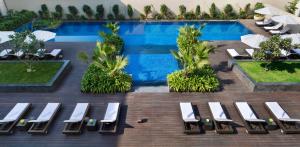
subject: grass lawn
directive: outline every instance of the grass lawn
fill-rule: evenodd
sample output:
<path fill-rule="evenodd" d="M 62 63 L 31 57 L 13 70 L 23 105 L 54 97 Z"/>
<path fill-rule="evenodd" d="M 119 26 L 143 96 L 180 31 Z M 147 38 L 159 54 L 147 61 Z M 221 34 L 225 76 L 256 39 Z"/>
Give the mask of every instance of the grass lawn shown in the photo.
<path fill-rule="evenodd" d="M 0 65 L 0 84 L 37 84 L 46 83 L 50 81 L 60 68 L 63 64 L 62 62 L 45 62 L 41 63 L 41 62 L 32 64 L 34 65 L 34 67 L 35 71 L 29 73 L 26 71 L 26 67 L 24 63 L 20 62 L 9 63 L 7 62 L 1 62 Z"/>
<path fill-rule="evenodd" d="M 270 65 L 271 69 L 272 70 L 266 71 L 264 68 L 264 62 L 238 62 L 238 63 L 245 72 L 253 79 L 257 82 L 300 82 L 300 61 L 294 62 L 277 62 L 273 64 Z"/>

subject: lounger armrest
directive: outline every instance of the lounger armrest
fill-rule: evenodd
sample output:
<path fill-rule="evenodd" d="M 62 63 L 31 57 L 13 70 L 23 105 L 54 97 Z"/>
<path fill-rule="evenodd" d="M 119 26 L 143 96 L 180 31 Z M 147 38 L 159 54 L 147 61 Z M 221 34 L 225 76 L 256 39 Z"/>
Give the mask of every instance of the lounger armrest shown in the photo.
<path fill-rule="evenodd" d="M 282 119 L 278 119 L 281 121 L 288 122 L 300 122 L 300 119 L 288 119 L 290 118 L 285 119 L 281 118 Z"/>
<path fill-rule="evenodd" d="M 116 121 L 114 120 L 102 120 L 99 122 L 106 123 L 112 123 Z"/>
<path fill-rule="evenodd" d="M 261 119 L 245 119 L 246 121 L 253 122 L 267 122 L 265 120 Z"/>
<path fill-rule="evenodd" d="M 50 120 L 31 120 L 27 122 L 34 123 L 39 123 L 48 122 Z"/>
<path fill-rule="evenodd" d="M 233 122 L 233 120 L 229 119 L 215 119 L 216 121 L 221 122 Z"/>
<path fill-rule="evenodd" d="M 16 121 L 12 119 L 7 119 L 5 120 L 0 120 L 0 123 L 6 123 Z"/>
<path fill-rule="evenodd" d="M 64 123 L 76 123 L 81 121 L 83 120 L 65 120 Z"/>

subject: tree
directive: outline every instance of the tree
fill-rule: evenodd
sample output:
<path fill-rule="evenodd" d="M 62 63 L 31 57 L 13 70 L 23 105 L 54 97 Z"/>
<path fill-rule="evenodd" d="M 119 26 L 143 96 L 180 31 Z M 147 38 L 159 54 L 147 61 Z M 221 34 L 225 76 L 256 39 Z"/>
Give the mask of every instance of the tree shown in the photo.
<path fill-rule="evenodd" d="M 212 19 L 216 19 L 220 17 L 220 11 L 215 4 L 216 3 L 212 3 L 211 7 L 209 8 L 210 16 Z"/>
<path fill-rule="evenodd" d="M 197 18 L 201 18 L 201 9 L 200 5 L 197 5 L 196 7 L 195 14 Z"/>
<path fill-rule="evenodd" d="M 281 50 L 284 50 L 289 53 L 292 48 L 292 43 L 291 39 L 280 39 L 282 38 L 278 35 L 275 36 L 273 36 L 268 40 L 260 44 L 260 49 L 255 51 L 254 54 L 254 59 L 264 61 L 268 63 L 266 64 L 265 65 L 265 70 L 269 70 L 271 69 L 270 65 L 275 62 L 279 60 L 281 56 L 282 52 Z"/>
<path fill-rule="evenodd" d="M 35 71 L 33 65 L 33 64 L 38 58 L 33 54 L 36 54 L 40 48 L 44 48 L 44 42 L 36 39 L 35 35 L 28 31 L 24 31 L 26 32 L 18 32 L 13 35 L 10 36 L 12 47 L 15 53 L 19 52 L 23 52 L 25 55 L 25 59 L 17 58 L 25 64 L 27 68 L 27 72 L 33 72 Z M 41 52 L 40 52 L 41 54 L 43 53 Z"/>
<path fill-rule="evenodd" d="M 145 19 L 146 18 L 147 19 L 149 14 L 152 12 L 151 7 L 150 5 L 148 5 L 144 6 Z"/>
<path fill-rule="evenodd" d="M 103 5 L 97 5 L 96 9 L 97 13 L 95 17 L 97 18 L 95 19 L 103 19 L 104 15 L 104 9 Z"/>
<path fill-rule="evenodd" d="M 167 18 L 168 12 L 168 7 L 164 4 L 162 4 L 160 8 L 160 11 L 161 15 L 165 18 Z"/>
<path fill-rule="evenodd" d="M 208 63 L 208 55 L 212 52 L 214 51 L 214 47 L 208 44 L 208 42 L 198 40 L 198 37 L 202 36 L 201 35 L 201 31 L 204 27 L 204 25 L 198 29 L 193 26 L 185 26 L 180 28 L 179 31 L 179 35 L 177 39 L 177 42 L 179 50 L 178 52 L 174 51 L 171 51 L 175 58 L 181 63 L 186 74 L 187 76 L 189 72 L 195 71 L 193 70 L 198 69 L 199 69 L 203 67 L 204 65 Z"/>
<path fill-rule="evenodd" d="M 115 4 L 115 6 L 114 4 L 112 10 L 116 19 L 117 18 L 119 17 L 119 5 Z"/>
<path fill-rule="evenodd" d="M 130 19 L 132 19 L 134 12 L 132 7 L 129 3 L 128 5 L 127 8 L 127 13 Z"/>
<path fill-rule="evenodd" d="M 94 48 L 93 63 L 100 68 L 105 72 L 112 76 L 113 76 L 117 73 L 119 73 L 125 68 L 128 63 L 128 59 L 122 56 L 117 55 L 115 57 L 116 47 L 110 44 L 109 44 L 98 42 L 95 49 Z"/>
<path fill-rule="evenodd" d="M 89 7 L 91 6 L 85 5 L 84 4 L 83 8 L 82 8 L 86 15 L 89 19 L 93 19 L 92 18 L 94 14 L 93 10 Z"/>

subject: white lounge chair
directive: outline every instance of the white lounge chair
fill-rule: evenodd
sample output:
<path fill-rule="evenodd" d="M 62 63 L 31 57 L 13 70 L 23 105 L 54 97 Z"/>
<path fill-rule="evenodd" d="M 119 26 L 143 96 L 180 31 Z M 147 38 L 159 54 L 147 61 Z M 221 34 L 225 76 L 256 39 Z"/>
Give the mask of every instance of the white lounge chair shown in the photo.
<path fill-rule="evenodd" d="M 295 54 L 299 55 L 300 57 L 300 49 L 292 49 L 291 51 Z"/>
<path fill-rule="evenodd" d="M 279 35 L 286 34 L 289 30 L 290 32 L 290 28 L 286 26 L 284 27 L 280 30 L 270 30 L 270 33 L 273 35 Z"/>
<path fill-rule="evenodd" d="M 54 58 L 59 58 L 62 52 L 62 49 L 54 49 L 49 53 L 46 53 L 44 54 L 50 56 Z"/>
<path fill-rule="evenodd" d="M 5 49 L 1 51 L 0 54 L 0 58 L 7 58 L 8 56 L 12 51 L 12 49 Z"/>
<path fill-rule="evenodd" d="M 217 133 L 222 134 L 230 134 L 234 133 L 234 130 L 231 124 L 229 123 L 233 122 L 232 120 L 227 117 L 223 108 L 220 102 L 208 102 L 209 107 L 212 115 L 215 127 Z"/>
<path fill-rule="evenodd" d="M 267 133 L 267 132 L 264 126 L 265 120 L 261 119 L 258 118 L 252 108 L 250 108 L 249 104 L 246 102 L 235 102 L 235 105 L 240 115 L 243 120 L 244 124 L 245 124 L 246 132 L 252 134 L 263 134 Z"/>
<path fill-rule="evenodd" d="M 234 59 L 245 59 L 249 58 L 250 60 L 250 57 L 245 55 L 241 55 L 234 49 L 227 49 L 226 51 L 229 56 Z"/>
<path fill-rule="evenodd" d="M 30 103 L 17 103 L 5 117 L 1 120 L 0 121 L 0 134 L 9 134 L 13 133 L 13 128 L 18 122 L 25 113 L 26 113 L 30 106 Z"/>
<path fill-rule="evenodd" d="M 196 119 L 192 106 L 193 105 L 189 102 L 181 102 L 180 105 L 181 112 L 182 118 L 184 122 L 200 122 L 198 121 L 200 120 Z"/>
<path fill-rule="evenodd" d="M 193 107 L 191 102 L 180 102 L 180 105 L 181 115 L 184 125 L 184 133 L 189 134 L 193 134 L 200 133 L 201 131 L 199 127 L 199 123 L 200 119 L 197 119 L 194 112 Z"/>
<path fill-rule="evenodd" d="M 300 122 L 300 119 L 295 119 L 290 117 L 286 111 L 276 102 L 265 102 L 265 106 L 268 111 L 272 116 L 277 123 L 281 129 L 281 132 L 287 134 L 298 134 L 300 133 L 300 129 L 298 125 L 295 123 Z"/>
<path fill-rule="evenodd" d="M 9 54 L 9 55 L 14 57 L 19 58 L 23 57 L 25 55 L 23 51 L 21 50 L 18 51 L 12 54 Z"/>
<path fill-rule="evenodd" d="M 256 24 L 258 26 L 264 26 L 269 25 L 273 22 L 272 19 L 265 19 L 262 21 L 257 21 Z"/>
<path fill-rule="evenodd" d="M 120 108 L 121 103 L 108 103 L 108 104 L 105 115 L 103 120 L 100 121 L 100 128 L 99 133 L 116 133 L 117 131 L 119 118 Z"/>
<path fill-rule="evenodd" d="M 48 132 L 49 125 L 50 125 L 54 118 L 54 117 L 58 111 L 61 105 L 60 103 L 48 103 L 41 113 L 40 113 L 39 117 L 35 120 L 31 120 L 28 122 L 32 123 L 32 125 L 29 130 L 28 133 L 33 133 L 31 134 L 38 133 L 42 133 L 47 134 Z"/>
<path fill-rule="evenodd" d="M 39 58 L 43 58 L 44 57 L 46 53 L 46 49 L 38 49 L 36 53 L 32 55 Z"/>
<path fill-rule="evenodd" d="M 77 104 L 72 114 L 69 119 L 64 121 L 65 124 L 63 132 L 65 134 L 80 134 L 83 126 L 84 120 L 87 114 L 89 107 L 89 103 L 77 103 Z"/>
<path fill-rule="evenodd" d="M 281 23 L 279 23 L 273 26 L 265 26 L 264 29 L 267 30 L 277 30 L 283 26 L 283 24 Z"/>

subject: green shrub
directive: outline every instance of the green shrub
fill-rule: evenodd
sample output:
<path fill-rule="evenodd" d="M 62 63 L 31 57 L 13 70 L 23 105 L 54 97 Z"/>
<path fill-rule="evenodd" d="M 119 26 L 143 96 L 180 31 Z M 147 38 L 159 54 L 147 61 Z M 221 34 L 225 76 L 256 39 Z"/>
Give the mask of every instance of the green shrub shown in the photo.
<path fill-rule="evenodd" d="M 91 6 L 85 5 L 84 5 L 82 9 L 83 9 L 83 11 L 89 19 L 93 19 L 92 18 L 94 14 L 93 10 L 89 7 Z"/>
<path fill-rule="evenodd" d="M 33 26 L 34 29 L 54 29 L 58 27 L 58 26 L 62 24 L 62 21 L 57 19 L 41 19 L 34 21 Z"/>
<path fill-rule="evenodd" d="M 195 70 L 191 72 L 188 76 L 184 74 L 187 73 L 183 70 L 177 71 L 170 74 L 167 78 L 168 85 L 171 90 L 177 92 L 212 92 L 218 90 L 220 84 L 214 71 L 210 66 L 206 65 L 200 69 Z"/>
<path fill-rule="evenodd" d="M 132 79 L 131 76 L 121 72 L 114 76 L 113 77 L 104 72 L 98 67 L 93 64 L 91 64 L 88 68 L 81 81 L 81 91 L 83 92 L 90 93 L 110 93 L 123 92 L 127 92 L 131 90 L 132 83 Z"/>
<path fill-rule="evenodd" d="M 265 7 L 263 3 L 258 2 L 258 3 L 255 4 L 254 9 L 255 10 L 257 10 Z"/>
<path fill-rule="evenodd" d="M 96 13 L 97 12 L 95 17 L 97 18 L 95 19 L 103 19 L 104 15 L 104 10 L 105 12 L 103 5 L 101 4 L 102 5 L 97 5 L 96 9 Z"/>
<path fill-rule="evenodd" d="M 110 20 L 114 20 L 115 19 L 113 14 L 111 13 L 110 12 L 107 16 L 107 19 Z"/>
<path fill-rule="evenodd" d="M 212 19 L 216 19 L 220 18 L 221 13 L 220 12 L 220 11 L 215 4 L 216 3 L 212 3 L 212 4 L 209 10 L 210 14 L 210 16 Z"/>
<path fill-rule="evenodd" d="M 3 31 L 9 31 L 14 30 L 21 26 L 23 24 L 27 23 L 32 20 L 32 19 L 37 17 L 37 15 L 32 11 L 23 10 L 19 12 L 15 11 L 8 11 L 8 15 L 5 17 L 1 19 L 0 24 L 0 30 Z"/>
<path fill-rule="evenodd" d="M 295 14 L 295 12 L 298 8 L 297 9 L 297 4 L 298 4 L 300 0 L 294 0 L 290 2 L 287 3 L 289 4 L 285 6 L 286 11 L 290 13 Z"/>
<path fill-rule="evenodd" d="M 151 5 L 146 5 L 145 7 L 144 5 L 144 10 L 145 18 L 147 19 L 149 14 L 152 12 Z"/>
<path fill-rule="evenodd" d="M 184 15 L 184 18 L 188 20 L 191 20 L 196 19 L 196 16 L 194 12 L 192 11 L 188 12 L 187 11 Z"/>
<path fill-rule="evenodd" d="M 160 14 L 158 13 L 155 13 L 154 15 L 153 13 L 153 18 L 156 20 L 160 20 L 165 18 Z"/>
<path fill-rule="evenodd" d="M 129 3 L 127 6 L 127 13 L 130 19 L 132 19 L 134 12 L 132 7 Z"/>
<path fill-rule="evenodd" d="M 210 19 L 210 15 L 208 13 L 204 12 L 201 14 L 201 15 L 203 19 Z"/>
<path fill-rule="evenodd" d="M 73 19 L 74 20 L 79 19 L 79 15 L 78 17 L 79 13 L 78 9 L 74 6 L 70 6 L 68 7 L 70 14 L 69 16 L 68 14 L 69 19 Z"/>

